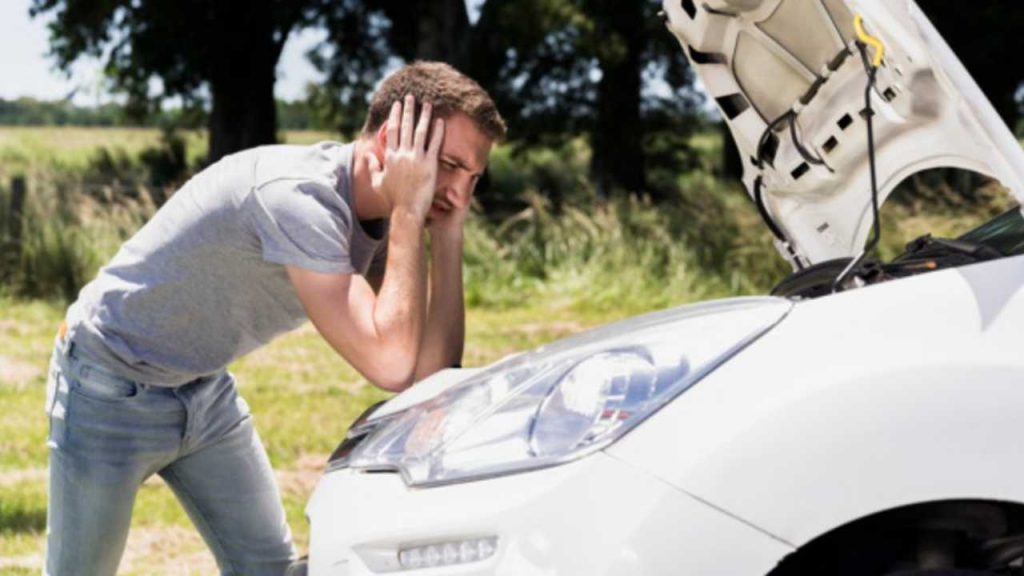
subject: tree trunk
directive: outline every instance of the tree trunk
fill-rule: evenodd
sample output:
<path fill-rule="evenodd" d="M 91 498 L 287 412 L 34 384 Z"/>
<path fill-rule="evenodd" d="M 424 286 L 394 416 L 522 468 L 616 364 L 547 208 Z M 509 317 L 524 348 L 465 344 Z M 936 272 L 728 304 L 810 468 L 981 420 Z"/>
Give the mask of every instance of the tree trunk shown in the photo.
<path fill-rule="evenodd" d="M 395 51 L 407 61 L 420 60 L 444 61 L 463 71 L 467 60 L 469 39 L 471 29 L 464 0 L 377 0 L 370 5 L 382 9 L 392 23 L 390 36 Z"/>
<path fill-rule="evenodd" d="M 643 141 L 644 131 L 640 115 L 641 85 L 641 69 L 640 56 L 644 46 L 644 32 L 643 9 L 639 2 L 610 1 L 598 3 L 602 9 L 594 15 L 600 29 L 607 31 L 608 45 L 600 59 L 602 76 L 599 82 L 596 125 L 591 136 L 592 152 L 591 171 L 600 194 L 606 196 L 616 189 L 637 193 L 645 190 L 646 186 Z"/>
<path fill-rule="evenodd" d="M 441 1 L 427 0 L 421 2 L 417 24 L 416 59 L 444 61 L 460 69 L 464 68 L 466 60 L 466 41 L 469 35 L 469 22 L 464 0 L 445 0 Z"/>
<path fill-rule="evenodd" d="M 212 54 L 218 54 L 218 61 L 211 63 L 210 84 L 212 106 L 209 118 L 209 147 L 207 161 L 211 164 L 226 155 L 257 146 L 276 142 L 277 123 L 274 90 L 276 67 L 285 38 L 275 38 L 269 10 L 254 5 L 244 25 L 238 31 L 227 31 Z"/>
<path fill-rule="evenodd" d="M 260 145 L 276 142 L 276 108 L 274 96 L 274 64 L 267 70 L 241 70 L 233 77 L 211 80 L 211 88 L 213 104 L 209 120 L 209 149 L 207 161 L 212 164 L 225 155 Z"/>

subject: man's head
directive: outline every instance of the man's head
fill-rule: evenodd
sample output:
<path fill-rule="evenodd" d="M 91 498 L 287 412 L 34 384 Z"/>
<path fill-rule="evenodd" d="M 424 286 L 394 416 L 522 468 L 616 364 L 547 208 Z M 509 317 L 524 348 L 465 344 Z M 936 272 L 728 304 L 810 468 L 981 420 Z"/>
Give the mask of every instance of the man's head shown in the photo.
<path fill-rule="evenodd" d="M 415 97 L 417 118 L 422 102 L 432 102 L 433 117 L 446 119 L 457 113 L 465 114 L 482 133 L 495 143 L 505 138 L 507 128 L 493 101 L 484 89 L 477 83 L 446 63 L 440 62 L 417 61 L 401 68 L 385 78 L 372 97 L 363 130 L 364 135 L 374 135 L 387 120 L 392 104 L 410 94 Z"/>
<path fill-rule="evenodd" d="M 445 134 L 440 153 L 435 201 L 430 214 L 435 218 L 457 207 L 464 207 L 470 202 L 475 185 L 487 164 L 487 158 L 492 144 L 505 138 L 506 126 L 493 101 L 479 84 L 445 63 L 419 61 L 403 67 L 385 78 L 373 95 L 363 129 L 364 137 L 375 138 L 382 150 L 386 140 L 386 123 L 393 104 L 411 93 L 415 98 L 417 119 L 423 102 L 431 102 L 433 118 L 445 118 Z"/>

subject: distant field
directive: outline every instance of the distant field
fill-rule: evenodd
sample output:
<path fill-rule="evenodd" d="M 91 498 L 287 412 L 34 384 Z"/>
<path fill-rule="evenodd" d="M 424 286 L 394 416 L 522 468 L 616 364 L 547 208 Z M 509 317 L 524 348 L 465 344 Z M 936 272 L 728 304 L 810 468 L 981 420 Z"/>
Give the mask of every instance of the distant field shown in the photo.
<path fill-rule="evenodd" d="M 160 140 L 160 130 L 152 128 L 63 127 L 59 126 L 44 127 L 0 126 L 0 170 L 10 171 L 14 168 L 35 165 L 41 163 L 58 163 L 65 166 L 76 167 L 85 164 L 96 149 L 105 148 L 112 152 L 119 151 L 133 157 L 146 148 L 156 146 Z M 281 139 L 287 143 L 303 144 L 339 138 L 337 134 L 314 131 L 286 131 L 281 133 Z M 207 149 L 207 137 L 205 131 L 183 131 L 186 141 L 189 159 L 194 160 L 204 157 Z"/>

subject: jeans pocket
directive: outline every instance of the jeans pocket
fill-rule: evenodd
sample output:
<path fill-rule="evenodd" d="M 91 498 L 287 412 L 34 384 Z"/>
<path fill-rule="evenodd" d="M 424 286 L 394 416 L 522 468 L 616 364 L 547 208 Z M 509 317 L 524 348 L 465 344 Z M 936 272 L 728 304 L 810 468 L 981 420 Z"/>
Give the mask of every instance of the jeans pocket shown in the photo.
<path fill-rule="evenodd" d="M 73 394 L 92 400 L 106 402 L 120 402 L 135 397 L 138 393 L 138 387 L 135 383 L 98 372 L 85 367 L 77 377 L 71 380 L 70 385 Z"/>

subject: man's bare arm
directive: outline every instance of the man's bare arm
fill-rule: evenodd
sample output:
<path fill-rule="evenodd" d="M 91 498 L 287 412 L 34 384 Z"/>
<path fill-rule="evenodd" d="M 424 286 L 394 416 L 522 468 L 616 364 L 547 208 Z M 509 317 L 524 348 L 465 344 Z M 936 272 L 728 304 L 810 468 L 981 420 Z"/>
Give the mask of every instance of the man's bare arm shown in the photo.
<path fill-rule="evenodd" d="M 430 105 L 425 103 L 419 122 L 413 131 L 414 100 L 407 96 L 404 106 L 396 102 L 391 111 L 387 126 L 387 146 L 383 168 L 372 153 L 366 156 L 374 188 L 390 200 L 392 206 L 387 265 L 379 293 L 375 294 L 363 277 L 349 274 L 323 274 L 296 267 L 288 267 L 288 274 L 309 317 L 328 343 L 375 385 L 390 390 L 402 390 L 412 382 L 423 336 L 426 313 L 426 267 L 423 254 L 424 225 L 436 182 L 437 157 L 443 135 L 443 122 L 439 119 L 428 145 L 427 136 L 430 125 Z"/>
<path fill-rule="evenodd" d="M 412 383 L 422 337 L 426 304 L 426 265 L 423 253 L 423 224 L 410 217 L 392 214 L 393 221 L 396 225 L 390 237 L 388 264 L 379 294 L 375 294 L 369 284 L 360 276 L 352 274 L 325 274 L 291 266 L 287 268 L 289 277 L 310 319 L 327 342 L 373 384 L 388 390 L 400 391 Z"/>
<path fill-rule="evenodd" d="M 464 348 L 465 320 L 462 271 L 463 237 L 461 225 L 448 234 L 432 234 L 431 248 L 430 297 L 427 321 L 422 349 L 416 366 L 415 377 L 419 380 L 439 370 L 460 364 Z"/>

